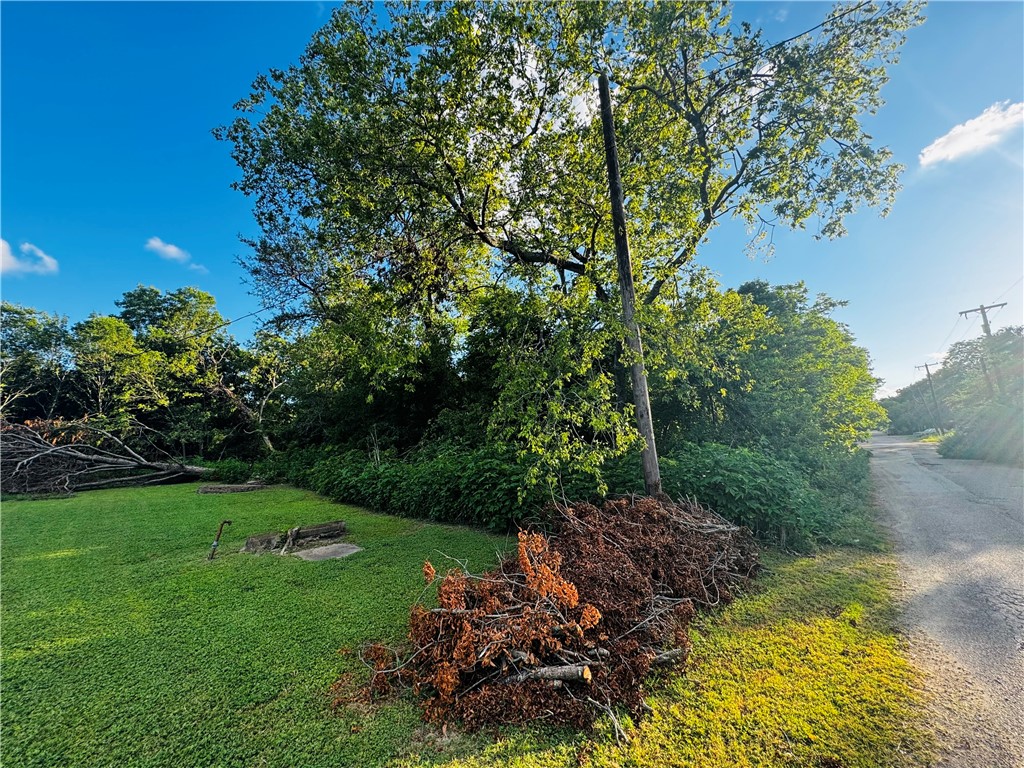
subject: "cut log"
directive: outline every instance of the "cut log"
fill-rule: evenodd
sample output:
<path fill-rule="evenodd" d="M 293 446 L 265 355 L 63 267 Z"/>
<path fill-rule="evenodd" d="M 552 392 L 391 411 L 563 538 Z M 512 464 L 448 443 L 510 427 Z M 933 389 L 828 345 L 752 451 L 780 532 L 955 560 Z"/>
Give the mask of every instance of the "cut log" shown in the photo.
<path fill-rule="evenodd" d="M 347 534 L 347 526 L 345 522 L 340 520 L 320 524 L 301 527 L 298 532 L 296 538 L 296 544 L 315 539 L 339 537 Z"/>
<path fill-rule="evenodd" d="M 656 655 L 651 662 L 652 667 L 664 666 L 672 664 L 685 658 L 687 651 L 683 648 L 673 648 Z"/>
<path fill-rule="evenodd" d="M 331 540 L 341 538 L 347 534 L 347 524 L 341 520 L 303 527 L 293 527 L 285 533 L 271 532 L 248 537 L 242 551 L 255 554 L 272 551 L 279 551 L 279 554 L 284 554 L 291 549 L 304 546 L 314 541 L 326 539 Z"/>
<path fill-rule="evenodd" d="M 535 680 L 583 681 L 589 683 L 592 679 L 592 674 L 589 665 L 567 665 L 563 666 L 538 667 L 525 670 L 502 681 L 507 684 L 512 684 Z"/>

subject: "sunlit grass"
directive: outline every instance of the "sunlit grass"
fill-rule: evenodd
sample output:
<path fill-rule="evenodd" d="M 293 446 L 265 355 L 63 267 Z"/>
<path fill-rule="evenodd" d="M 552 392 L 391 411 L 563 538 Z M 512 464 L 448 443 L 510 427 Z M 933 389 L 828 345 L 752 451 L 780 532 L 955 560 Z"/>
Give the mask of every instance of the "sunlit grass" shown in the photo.
<path fill-rule="evenodd" d="M 886 556 L 855 550 L 836 550 L 811 558 L 769 557 L 770 572 L 757 593 L 741 599 L 717 615 L 702 619 L 693 634 L 694 650 L 686 673 L 665 679 L 648 700 L 652 713 L 632 727 L 630 743 L 617 746 L 606 725 L 593 740 L 558 733 L 517 732 L 483 748 L 468 742 L 447 747 L 464 753 L 442 764 L 455 768 L 514 765 L 523 768 L 584 765 L 598 767 L 760 768 L 808 766 L 867 768 L 924 765 L 930 748 L 916 709 L 915 672 L 902 655 L 892 622 L 895 616 L 889 588 L 893 578 L 893 561 Z M 409 766 L 437 763 L 438 755 L 435 747 L 410 756 L 395 765 Z"/>
<path fill-rule="evenodd" d="M 652 713 L 637 724 L 626 723 L 633 739 L 617 746 L 607 722 L 588 735 L 540 727 L 474 734 L 424 725 L 410 695 L 376 705 L 331 708 L 330 684 L 345 672 L 366 675 L 354 654 L 337 653 L 369 640 L 400 641 L 405 633 L 409 604 L 422 594 L 421 562 L 460 558 L 474 571 L 486 569 L 505 540 L 473 531 L 366 513 L 287 488 L 235 495 L 196 495 L 193 486 L 85 493 L 75 498 L 4 504 L 2 524 L 2 762 L 4 766 L 518 766 L 525 768 L 556 766 L 842 766 L 846 768 L 913 765 L 927 751 L 915 717 L 914 672 L 901 655 L 893 624 L 893 561 L 886 555 L 842 548 L 806 558 L 768 555 L 768 573 L 746 597 L 695 624 L 693 658 L 684 673 L 659 681 L 648 700 Z M 296 559 L 238 554 L 245 535 L 344 518 L 363 551 L 342 560 L 308 563 Z M 221 519 L 232 519 L 215 561 L 205 559 Z"/>
<path fill-rule="evenodd" d="M 420 569 L 424 558 L 464 557 L 475 570 L 487 567 L 505 541 L 475 531 L 375 515 L 327 502 L 305 492 L 283 489 L 231 495 L 197 495 L 194 486 L 97 492 L 60 500 L 4 502 L 2 522 L 2 764 L 6 766 L 300 766 L 380 765 L 399 752 L 419 723 L 416 707 L 406 700 L 370 713 L 332 712 L 327 688 L 343 672 L 363 669 L 355 656 L 337 653 L 370 640 L 398 641 L 404 636 L 409 605 L 423 590 Z M 343 560 L 310 563 L 291 558 L 238 554 L 246 535 L 343 518 L 363 551 Z M 216 561 L 206 559 L 220 520 L 230 518 Z"/>

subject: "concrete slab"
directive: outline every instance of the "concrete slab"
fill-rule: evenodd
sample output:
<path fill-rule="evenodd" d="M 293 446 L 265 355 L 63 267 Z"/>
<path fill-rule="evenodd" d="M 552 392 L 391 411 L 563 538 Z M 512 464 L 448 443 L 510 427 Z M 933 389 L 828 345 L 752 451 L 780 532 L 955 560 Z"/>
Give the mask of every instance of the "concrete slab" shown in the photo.
<path fill-rule="evenodd" d="M 290 553 L 307 561 L 319 561 L 329 559 L 335 559 L 345 557 L 355 553 L 361 551 L 360 547 L 347 543 L 337 543 L 303 550 Z"/>

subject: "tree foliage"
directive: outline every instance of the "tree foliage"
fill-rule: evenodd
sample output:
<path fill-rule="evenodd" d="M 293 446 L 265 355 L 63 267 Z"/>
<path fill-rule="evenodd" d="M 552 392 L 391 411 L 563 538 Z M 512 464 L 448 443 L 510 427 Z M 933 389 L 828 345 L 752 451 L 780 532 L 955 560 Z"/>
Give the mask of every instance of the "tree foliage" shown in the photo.
<path fill-rule="evenodd" d="M 723 218 L 739 217 L 752 227 L 755 241 L 777 224 L 800 228 L 813 220 L 818 237 L 840 236 L 844 218 L 865 203 L 886 211 L 897 189 L 898 167 L 864 130 L 860 121 L 881 105 L 879 92 L 907 29 L 920 20 L 914 4 L 838 6 L 812 34 L 774 46 L 747 25 L 732 23 L 726 4 L 492 4 L 457 2 L 387 6 L 385 23 L 370 5 L 344 5 L 313 38 L 299 64 L 258 77 L 236 120 L 215 133 L 230 144 L 242 174 L 235 187 L 252 198 L 259 233 L 246 263 L 266 301 L 288 307 L 284 319 L 331 326 L 338 339 L 359 340 L 351 361 L 368 368 L 375 386 L 400 377 L 436 342 L 457 347 L 505 295 L 543 320 L 546 336 L 529 338 L 499 359 L 501 384 L 492 431 L 553 462 L 600 465 L 610 444 L 618 451 L 631 443 L 621 428 L 625 397 L 612 398 L 623 333 L 617 319 L 614 256 L 594 71 L 608 71 L 618 86 L 614 94 L 636 280 L 646 304 L 639 316 L 647 338 L 663 318 L 693 312 L 682 304 L 697 250 Z"/>
<path fill-rule="evenodd" d="M 5 415 L 31 414 L 44 418 L 54 418 L 65 394 L 66 382 L 70 369 L 70 335 L 67 318 L 16 305 L 5 301 L 0 304 L 0 407 Z"/>
<path fill-rule="evenodd" d="M 951 346 L 940 368 L 931 373 L 931 384 L 925 378 L 902 389 L 894 396 L 880 401 L 888 413 L 890 434 L 912 434 L 940 426 L 955 429 L 957 433 L 939 448 L 942 453 L 951 457 L 982 459 L 1012 464 L 1024 462 L 1024 327 L 1012 326 L 1001 329 L 992 335 L 958 342 Z"/>
<path fill-rule="evenodd" d="M 227 451 L 235 455 L 256 456 L 272 447 L 263 429 L 268 409 L 277 413 L 279 403 L 274 399 L 283 377 L 281 344 L 262 333 L 247 350 L 223 331 L 225 321 L 216 309 L 213 297 L 192 287 L 166 292 L 140 285 L 115 302 L 121 311 L 118 315 L 93 315 L 69 328 L 66 319 L 4 302 L 2 309 L 3 354 L 0 363 L 4 418 L 10 422 L 78 423 L 85 418 L 94 430 L 104 430 L 136 451 L 185 457 L 216 457 Z"/>
<path fill-rule="evenodd" d="M 537 282 L 557 271 L 560 289 L 581 279 L 588 293 L 608 296 L 614 285 L 603 157 L 593 82 L 594 68 L 610 70 L 616 82 L 625 186 L 630 198 L 631 232 L 649 302 L 656 299 L 718 221 L 727 216 L 799 226 L 817 216 L 822 237 L 842 235 L 842 220 L 861 204 L 888 206 L 898 186 L 889 151 L 873 147 L 859 120 L 881 106 L 879 91 L 906 29 L 919 19 L 913 4 L 840 6 L 824 21 L 819 34 L 772 47 L 747 25 L 733 25 L 723 4 L 517 5 L 447 3 L 429 6 L 391 6 L 387 24 L 380 24 L 369 6 L 345 5 L 313 39 L 299 65 L 258 78 L 251 96 L 236 105 L 243 115 L 216 133 L 231 143 L 243 176 L 235 187 L 251 197 L 262 232 L 248 264 L 264 289 L 291 299 L 299 294 L 325 320 L 345 289 L 396 293 L 391 310 L 406 309 L 425 320 L 498 272 L 505 281 Z"/>

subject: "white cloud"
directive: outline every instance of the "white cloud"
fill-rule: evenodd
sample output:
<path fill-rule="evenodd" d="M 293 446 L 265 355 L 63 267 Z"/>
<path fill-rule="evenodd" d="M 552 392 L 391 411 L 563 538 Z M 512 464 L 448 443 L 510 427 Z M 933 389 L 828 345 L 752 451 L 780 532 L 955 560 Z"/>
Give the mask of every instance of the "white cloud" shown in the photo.
<path fill-rule="evenodd" d="M 919 156 L 920 167 L 926 167 L 945 161 L 951 161 L 983 150 L 996 145 L 1024 122 L 1024 102 L 1011 104 L 1008 100 L 994 104 L 983 111 L 981 115 L 956 126 L 922 150 Z"/>
<path fill-rule="evenodd" d="M 24 258 L 16 256 L 8 242 L 0 238 L 0 274 L 56 274 L 59 270 L 58 261 L 31 243 L 22 243 L 19 249 Z"/>
<path fill-rule="evenodd" d="M 179 263 L 184 264 L 188 263 L 191 258 L 189 253 L 172 244 L 166 243 L 157 237 L 152 237 L 145 243 L 145 248 L 156 253 L 162 258 Z"/>
<path fill-rule="evenodd" d="M 206 267 L 191 261 L 191 254 L 176 245 L 164 242 L 161 238 L 155 237 L 150 237 L 145 244 L 146 249 L 156 253 L 162 258 L 188 267 L 188 269 L 205 274 L 209 271 Z"/>

